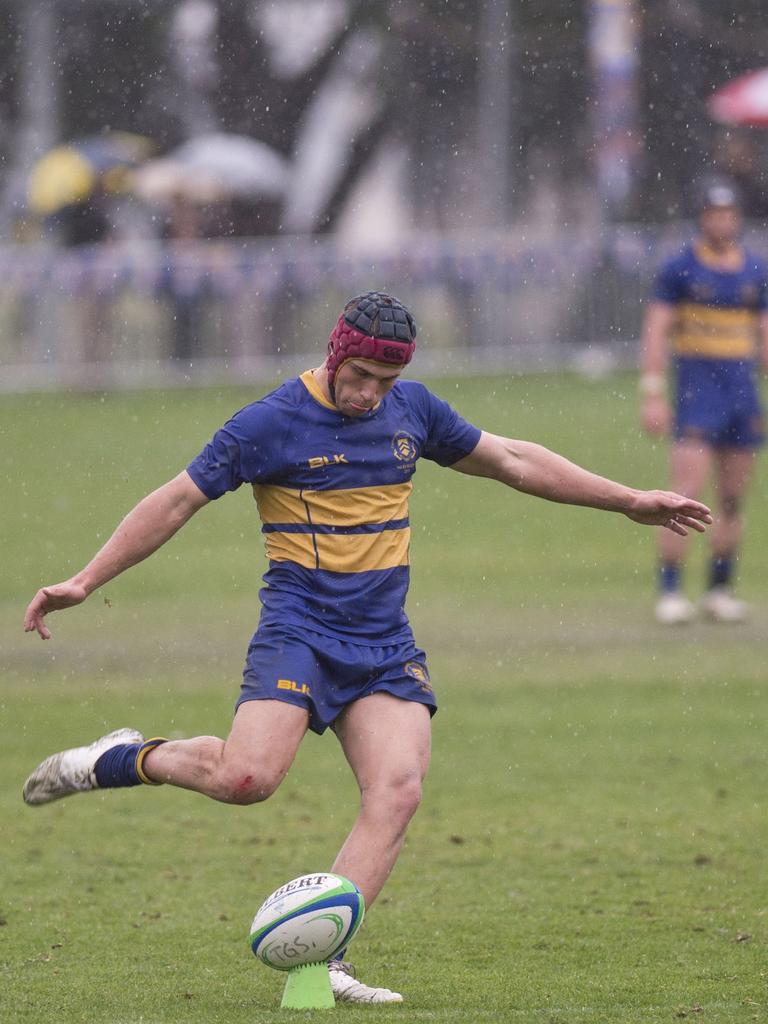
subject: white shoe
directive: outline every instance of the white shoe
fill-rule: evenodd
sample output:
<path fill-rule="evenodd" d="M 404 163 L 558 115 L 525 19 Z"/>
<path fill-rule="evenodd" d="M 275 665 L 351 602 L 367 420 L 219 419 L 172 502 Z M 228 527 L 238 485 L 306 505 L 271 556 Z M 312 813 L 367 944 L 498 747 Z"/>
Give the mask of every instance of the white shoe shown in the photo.
<path fill-rule="evenodd" d="M 747 617 L 748 607 L 745 602 L 735 597 L 728 587 L 722 586 L 717 586 L 708 591 L 701 599 L 701 608 L 705 615 L 713 621 L 728 623 L 741 622 Z"/>
<path fill-rule="evenodd" d="M 331 986 L 335 999 L 339 1002 L 368 1003 L 400 1003 L 404 1001 L 402 995 L 385 988 L 370 987 L 357 980 L 354 976 L 354 968 L 348 962 L 333 960 L 328 963 Z"/>
<path fill-rule="evenodd" d="M 658 622 L 665 625 L 677 625 L 691 622 L 695 614 L 695 609 L 690 600 L 678 591 L 669 591 L 660 595 L 655 606 L 655 617 Z"/>
<path fill-rule="evenodd" d="M 68 795 L 99 788 L 94 773 L 95 765 L 100 756 L 115 745 L 126 743 L 144 743 L 144 736 L 136 730 L 123 728 L 104 736 L 87 746 L 72 748 L 48 757 L 30 774 L 23 787 L 23 800 L 30 805 L 39 805 L 54 801 Z"/>

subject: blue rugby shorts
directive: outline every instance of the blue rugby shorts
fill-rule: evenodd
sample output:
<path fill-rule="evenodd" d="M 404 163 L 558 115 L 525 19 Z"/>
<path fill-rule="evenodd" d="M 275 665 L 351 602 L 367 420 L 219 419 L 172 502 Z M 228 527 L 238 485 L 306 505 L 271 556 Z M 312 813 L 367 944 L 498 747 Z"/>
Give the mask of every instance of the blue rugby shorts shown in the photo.
<path fill-rule="evenodd" d="M 680 358 L 677 362 L 677 377 L 674 432 L 675 440 L 689 439 L 698 440 L 713 447 L 753 448 L 762 445 L 765 438 L 763 413 L 751 363 L 740 361 Z"/>
<path fill-rule="evenodd" d="M 366 646 L 308 631 L 295 632 L 275 626 L 264 626 L 255 633 L 248 650 L 241 689 L 236 708 L 246 701 L 270 699 L 283 701 L 308 709 L 310 716 L 310 729 L 321 735 L 350 703 L 374 693 L 385 692 L 399 698 L 425 704 L 433 715 L 437 708 L 424 653 L 412 641 L 382 646 Z"/>

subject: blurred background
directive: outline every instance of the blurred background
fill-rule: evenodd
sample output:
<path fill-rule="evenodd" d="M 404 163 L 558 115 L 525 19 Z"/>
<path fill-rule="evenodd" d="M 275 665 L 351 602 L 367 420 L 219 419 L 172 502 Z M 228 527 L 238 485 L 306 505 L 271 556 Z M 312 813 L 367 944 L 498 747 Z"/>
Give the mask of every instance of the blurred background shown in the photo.
<path fill-rule="evenodd" d="M 739 185 L 753 241 L 761 249 L 768 204 L 768 71 L 768 29 L 761 20 L 762 0 L 559 0 L 444 3 L 439 0 L 0 0 L 0 388 L 10 391 L 48 387 L 101 388 L 241 381 L 244 374 L 272 379 L 316 360 L 341 301 L 362 288 L 386 287 L 413 307 L 421 326 L 420 373 L 578 368 L 596 373 L 634 363 L 643 298 L 657 258 L 690 231 L 696 181 L 710 175 L 729 176 Z"/>

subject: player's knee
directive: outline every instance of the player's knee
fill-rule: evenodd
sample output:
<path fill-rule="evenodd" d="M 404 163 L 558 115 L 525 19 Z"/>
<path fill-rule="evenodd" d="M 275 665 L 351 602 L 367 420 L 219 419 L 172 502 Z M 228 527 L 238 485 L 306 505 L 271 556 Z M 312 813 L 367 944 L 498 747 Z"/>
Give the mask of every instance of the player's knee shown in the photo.
<path fill-rule="evenodd" d="M 422 782 L 420 776 L 414 773 L 397 777 L 384 786 L 377 787 L 363 797 L 371 804 L 375 803 L 378 813 L 382 814 L 387 820 L 400 824 L 408 822 L 416 812 L 420 804 L 422 796 Z"/>
<path fill-rule="evenodd" d="M 218 798 L 223 802 L 239 805 L 248 805 L 265 801 L 275 792 L 283 778 L 278 772 L 267 768 L 248 766 L 227 766 L 222 769 L 218 781 Z"/>
<path fill-rule="evenodd" d="M 396 800 L 396 805 L 402 819 L 409 821 L 417 811 L 422 799 L 422 787 L 420 779 L 415 778 L 400 787 L 399 787 Z"/>

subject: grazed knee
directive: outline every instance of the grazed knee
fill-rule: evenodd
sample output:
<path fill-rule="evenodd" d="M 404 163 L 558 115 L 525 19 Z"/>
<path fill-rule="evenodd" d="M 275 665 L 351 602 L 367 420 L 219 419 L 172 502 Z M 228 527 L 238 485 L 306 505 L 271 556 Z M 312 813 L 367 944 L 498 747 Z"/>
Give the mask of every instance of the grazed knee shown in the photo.
<path fill-rule="evenodd" d="M 217 799 L 230 804 L 248 805 L 265 801 L 277 790 L 283 776 L 267 768 L 223 766 L 216 781 Z"/>

